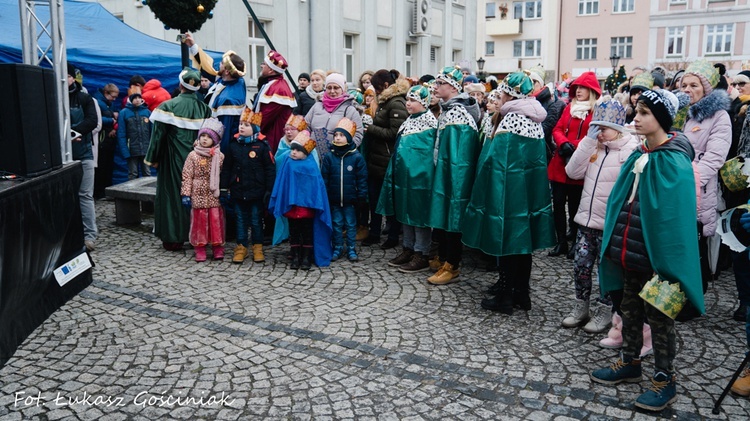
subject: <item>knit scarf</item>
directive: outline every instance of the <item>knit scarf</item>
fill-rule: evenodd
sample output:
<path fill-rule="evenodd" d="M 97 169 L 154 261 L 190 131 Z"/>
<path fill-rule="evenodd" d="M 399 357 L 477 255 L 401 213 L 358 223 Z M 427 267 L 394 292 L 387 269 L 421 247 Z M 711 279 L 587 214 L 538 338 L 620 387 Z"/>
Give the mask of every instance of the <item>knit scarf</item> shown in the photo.
<path fill-rule="evenodd" d="M 209 188 L 214 197 L 219 197 L 220 193 L 220 159 L 214 159 L 219 149 L 219 145 L 209 148 L 205 148 L 195 144 L 194 151 L 201 156 L 211 158 L 211 166 L 209 174 Z"/>
<path fill-rule="evenodd" d="M 349 95 L 343 94 L 336 98 L 330 98 L 326 91 L 322 98 L 322 102 L 325 110 L 329 113 L 333 112 L 338 106 L 346 100 L 349 99 Z"/>
<path fill-rule="evenodd" d="M 585 119 L 588 113 L 591 109 L 591 104 L 588 102 L 575 102 L 571 105 L 570 114 L 574 117 L 583 120 Z"/>
<path fill-rule="evenodd" d="M 311 84 L 305 88 L 305 91 L 309 97 L 316 101 L 325 93 L 325 91 L 315 92 Z"/>

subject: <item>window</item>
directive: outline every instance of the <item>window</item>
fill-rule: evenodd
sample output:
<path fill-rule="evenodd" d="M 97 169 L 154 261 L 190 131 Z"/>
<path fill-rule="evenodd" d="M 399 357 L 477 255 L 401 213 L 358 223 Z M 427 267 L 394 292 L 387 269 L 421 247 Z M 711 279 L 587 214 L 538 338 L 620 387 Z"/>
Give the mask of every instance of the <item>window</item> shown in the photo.
<path fill-rule="evenodd" d="M 513 48 L 513 57 L 520 58 L 537 57 L 541 57 L 541 40 L 537 39 L 538 40 L 530 40 L 514 41 Z"/>
<path fill-rule="evenodd" d="M 619 13 L 634 12 L 634 6 L 635 0 L 614 0 L 613 13 Z"/>
<path fill-rule="evenodd" d="M 706 28 L 706 32 L 705 53 L 710 54 L 731 53 L 731 48 L 733 33 L 733 24 L 729 24 L 707 25 Z"/>
<path fill-rule="evenodd" d="M 430 51 L 430 62 L 435 63 L 436 63 L 437 59 L 437 58 L 439 55 L 439 47 L 435 46 L 431 46 Z"/>
<path fill-rule="evenodd" d="M 407 75 L 411 75 L 412 73 L 412 52 L 414 45 L 414 44 L 407 43 L 405 46 L 405 70 L 406 70 L 405 74 Z"/>
<path fill-rule="evenodd" d="M 666 45 L 666 54 L 669 56 L 683 56 L 683 50 L 685 27 L 667 27 Z"/>
<path fill-rule="evenodd" d="M 353 64 L 354 66 L 354 59 L 355 35 L 351 34 L 344 34 L 344 46 L 343 50 L 344 56 L 344 76 L 346 80 L 352 80 L 354 71 Z"/>
<path fill-rule="evenodd" d="M 486 18 L 495 18 L 496 16 L 496 6 L 495 2 L 487 2 L 486 5 Z"/>
<path fill-rule="evenodd" d="M 460 62 L 462 58 L 461 55 L 461 50 L 453 50 L 452 55 L 452 62 L 454 63 L 458 63 Z"/>
<path fill-rule="evenodd" d="M 513 19 L 537 19 L 541 18 L 541 14 L 542 0 L 537 0 L 535 1 L 519 1 L 513 2 Z"/>
<path fill-rule="evenodd" d="M 576 46 L 576 60 L 595 60 L 597 57 L 597 38 L 588 38 L 586 39 L 577 39 Z"/>
<path fill-rule="evenodd" d="M 621 58 L 632 58 L 633 39 L 632 35 L 627 37 L 611 37 L 611 51 L 610 55 L 617 55 Z"/>
<path fill-rule="evenodd" d="M 578 0 L 578 15 L 594 15 L 599 13 L 599 0 Z"/>
<path fill-rule="evenodd" d="M 485 55 L 494 55 L 495 47 L 495 42 L 493 41 L 489 41 L 491 42 L 485 42 Z"/>
<path fill-rule="evenodd" d="M 260 65 L 263 61 L 266 55 L 267 45 L 258 26 L 252 18 L 248 22 L 248 33 L 249 55 L 249 59 L 246 63 L 246 75 L 251 79 L 257 80 L 259 76 L 259 71 Z M 268 29 L 268 22 L 264 21 L 260 21 L 260 25 L 266 30 Z"/>

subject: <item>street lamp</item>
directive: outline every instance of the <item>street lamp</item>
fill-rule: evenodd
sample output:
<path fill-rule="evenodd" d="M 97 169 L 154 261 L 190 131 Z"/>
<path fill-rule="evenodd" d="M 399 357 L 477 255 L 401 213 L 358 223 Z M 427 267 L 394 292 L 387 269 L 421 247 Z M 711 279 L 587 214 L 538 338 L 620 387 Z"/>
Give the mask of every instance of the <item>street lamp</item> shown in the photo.
<path fill-rule="evenodd" d="M 616 74 L 616 71 L 619 61 L 621 58 L 619 55 L 615 54 L 614 54 L 609 58 L 613 69 L 613 75 Z"/>
<path fill-rule="evenodd" d="M 477 60 L 478 74 L 481 79 L 485 73 L 483 71 L 486 60 L 481 57 Z"/>

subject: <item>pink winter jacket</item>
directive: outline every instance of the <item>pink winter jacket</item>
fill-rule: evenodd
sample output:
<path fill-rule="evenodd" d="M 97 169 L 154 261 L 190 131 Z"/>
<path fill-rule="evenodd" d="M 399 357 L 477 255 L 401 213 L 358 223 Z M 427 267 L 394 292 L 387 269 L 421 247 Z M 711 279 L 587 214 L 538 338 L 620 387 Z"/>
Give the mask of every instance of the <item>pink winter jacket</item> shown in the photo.
<path fill-rule="evenodd" d="M 715 90 L 691 106 L 688 113 L 688 119 L 683 128 L 683 132 L 691 143 L 695 151 L 694 165 L 699 173 L 701 194 L 698 210 L 698 221 L 703 224 L 703 236 L 708 237 L 714 236 L 716 230 L 719 187 L 718 172 L 725 162 L 732 140 L 732 129 L 730 117 L 726 111 L 730 102 L 726 93 L 719 90 Z"/>
<path fill-rule="evenodd" d="M 584 179 L 583 190 L 579 207 L 574 219 L 577 224 L 593 229 L 603 231 L 606 212 L 607 202 L 613 187 L 620 173 L 621 166 L 639 144 L 637 137 L 625 131 L 620 139 L 601 144 L 595 139 L 584 136 L 565 168 L 567 175 L 572 179 Z M 591 158 L 596 154 L 596 159 L 591 163 Z"/>

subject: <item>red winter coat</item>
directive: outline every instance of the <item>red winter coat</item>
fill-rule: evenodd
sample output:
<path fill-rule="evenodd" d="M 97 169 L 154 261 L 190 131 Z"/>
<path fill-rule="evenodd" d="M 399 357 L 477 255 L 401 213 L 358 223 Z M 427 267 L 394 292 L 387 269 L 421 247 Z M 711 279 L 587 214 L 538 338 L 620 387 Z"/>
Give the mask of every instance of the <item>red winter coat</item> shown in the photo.
<path fill-rule="evenodd" d="M 581 139 L 586 136 L 592 116 L 593 110 L 589 111 L 584 120 L 571 116 L 571 108 L 577 87 L 581 86 L 588 88 L 598 97 L 601 95 L 601 88 L 596 76 L 593 72 L 585 72 L 574 81 L 570 86 L 569 95 L 572 103 L 567 105 L 552 132 L 552 136 L 558 151 L 563 143 L 570 142 L 576 149 Z M 568 177 L 565 168 L 565 162 L 561 156 L 556 152 L 549 163 L 548 170 L 548 177 L 550 181 L 568 184 L 582 185 L 584 180 L 575 180 Z"/>
<path fill-rule="evenodd" d="M 141 93 L 144 100 L 149 110 L 152 111 L 163 102 L 172 99 L 171 94 L 165 89 L 161 85 L 160 81 L 156 79 L 150 79 L 143 87 Z"/>

